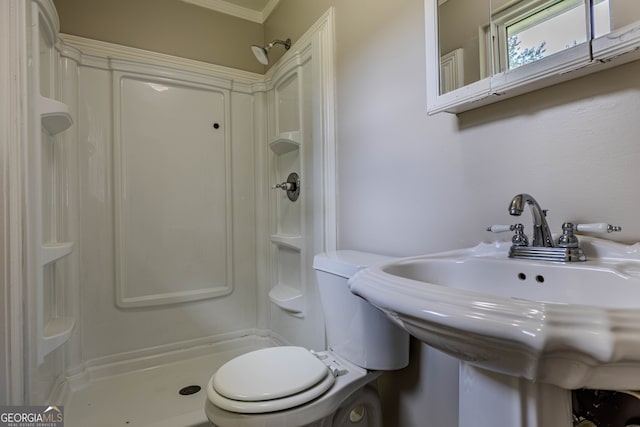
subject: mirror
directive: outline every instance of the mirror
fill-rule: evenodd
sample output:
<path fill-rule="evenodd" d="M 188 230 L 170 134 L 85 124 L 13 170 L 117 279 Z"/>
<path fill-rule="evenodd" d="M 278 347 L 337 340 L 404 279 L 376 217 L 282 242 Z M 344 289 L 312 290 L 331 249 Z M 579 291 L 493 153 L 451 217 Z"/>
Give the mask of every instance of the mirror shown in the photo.
<path fill-rule="evenodd" d="M 488 75 L 480 64 L 486 63 L 488 59 L 480 55 L 485 55 L 485 40 L 480 39 L 479 29 L 487 25 L 491 10 L 491 0 L 438 0 L 438 31 L 439 49 L 442 66 L 440 82 L 440 93 L 445 93 L 480 80 Z"/>
<path fill-rule="evenodd" d="M 428 71 L 428 109 L 429 115 L 443 110 L 456 113 L 584 75 L 604 68 L 640 58 L 640 39 L 640 1 L 618 0 L 425 0 L 426 36 Z M 625 54 L 623 59 L 618 58 L 621 53 Z"/>

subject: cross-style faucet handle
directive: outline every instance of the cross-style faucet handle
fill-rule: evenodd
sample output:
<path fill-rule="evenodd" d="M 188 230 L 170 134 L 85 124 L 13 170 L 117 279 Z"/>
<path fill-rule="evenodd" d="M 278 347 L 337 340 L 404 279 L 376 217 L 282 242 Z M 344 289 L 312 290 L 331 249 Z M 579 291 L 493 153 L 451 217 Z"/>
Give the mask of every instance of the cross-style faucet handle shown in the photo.
<path fill-rule="evenodd" d="M 499 233 L 511 231 L 516 231 L 512 239 L 512 244 L 515 246 L 528 246 L 529 241 L 527 237 L 524 232 L 524 227 L 522 224 L 506 225 L 495 224 L 487 227 L 487 231 L 495 233 Z"/>

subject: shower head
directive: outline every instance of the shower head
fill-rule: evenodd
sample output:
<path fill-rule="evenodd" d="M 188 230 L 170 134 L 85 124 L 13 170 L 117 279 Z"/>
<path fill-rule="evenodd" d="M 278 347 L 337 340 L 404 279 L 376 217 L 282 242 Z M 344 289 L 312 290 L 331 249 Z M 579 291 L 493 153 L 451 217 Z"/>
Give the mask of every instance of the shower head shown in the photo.
<path fill-rule="evenodd" d="M 269 62 L 267 54 L 267 50 L 263 47 L 258 46 L 254 44 L 251 48 L 251 49 L 256 58 L 260 63 L 264 65 L 268 65 Z"/>
<path fill-rule="evenodd" d="M 264 47 L 253 45 L 252 44 L 251 49 L 254 54 L 256 58 L 261 64 L 265 65 L 269 65 L 268 53 L 274 45 L 279 44 L 285 45 L 284 46 L 287 51 L 291 45 L 291 39 L 289 38 L 285 41 L 279 40 L 275 40 L 271 42 Z"/>

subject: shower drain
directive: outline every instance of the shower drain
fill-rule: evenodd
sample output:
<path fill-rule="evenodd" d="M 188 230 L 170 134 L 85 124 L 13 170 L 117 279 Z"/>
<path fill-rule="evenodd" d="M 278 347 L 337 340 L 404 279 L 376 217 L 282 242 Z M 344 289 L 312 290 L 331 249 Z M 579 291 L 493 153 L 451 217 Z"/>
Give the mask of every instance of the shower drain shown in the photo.
<path fill-rule="evenodd" d="M 185 387 L 184 387 L 179 390 L 179 394 L 185 396 L 194 394 L 200 391 L 201 387 L 198 385 L 190 385 Z"/>

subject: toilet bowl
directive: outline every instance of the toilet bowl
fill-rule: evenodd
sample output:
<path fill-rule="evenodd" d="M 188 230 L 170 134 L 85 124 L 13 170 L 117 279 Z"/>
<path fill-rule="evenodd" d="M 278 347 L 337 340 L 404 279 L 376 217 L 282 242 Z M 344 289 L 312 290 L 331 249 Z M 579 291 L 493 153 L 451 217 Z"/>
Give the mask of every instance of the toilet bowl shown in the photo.
<path fill-rule="evenodd" d="M 334 377 L 332 373 L 328 373 L 334 379 L 330 388 L 323 392 L 319 391 L 318 396 L 289 409 L 275 410 L 280 401 L 275 404 L 267 400 L 263 402 L 255 402 L 257 407 L 263 405 L 264 412 L 235 412 L 234 410 L 243 411 L 242 407 L 223 408 L 215 396 L 218 392 L 213 389 L 214 375 L 207 385 L 207 401 L 205 407 L 205 411 L 209 420 L 216 426 L 223 427 L 290 427 L 313 426 L 349 426 L 348 417 L 350 412 L 365 406 L 367 418 L 379 421 L 380 405 L 377 394 L 371 390 L 367 393 L 359 393 L 368 384 L 381 375 L 383 371 L 368 371 L 357 366 L 328 352 L 320 352 L 315 355 L 308 350 L 298 347 L 293 347 L 307 352 L 312 357 L 325 357 L 343 370 L 340 375 Z M 341 412 L 342 423 L 333 423 L 331 419 L 336 417 Z M 358 424 L 359 426 L 376 427 L 380 424 L 371 422 L 367 424 Z M 259 356 L 262 350 L 253 351 Z M 294 394 L 294 399 L 299 397 Z M 366 405 L 362 404 L 365 399 Z M 284 347 L 273 347 L 279 349 Z"/>
<path fill-rule="evenodd" d="M 400 369 L 408 364 L 409 337 L 404 331 L 389 321 L 385 315 L 349 291 L 347 280 L 367 265 L 388 259 L 377 255 L 354 251 L 339 251 L 315 256 L 314 261 L 325 321 L 328 350 L 317 352 L 297 346 L 284 346 L 261 349 L 239 356 L 223 365 L 211 378 L 207 385 L 206 415 L 213 425 L 219 427 L 292 427 L 315 426 L 332 427 L 356 425 L 363 427 L 379 427 L 381 423 L 380 401 L 374 388 L 369 385 L 386 370 Z"/>

